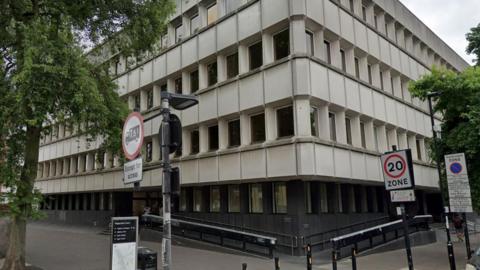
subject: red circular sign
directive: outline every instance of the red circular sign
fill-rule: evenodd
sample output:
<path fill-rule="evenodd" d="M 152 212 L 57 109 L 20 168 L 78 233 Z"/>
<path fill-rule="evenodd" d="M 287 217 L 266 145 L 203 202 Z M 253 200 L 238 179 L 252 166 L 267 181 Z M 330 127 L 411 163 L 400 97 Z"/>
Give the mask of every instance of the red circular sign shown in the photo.
<path fill-rule="evenodd" d="M 137 112 L 132 112 L 126 119 L 123 127 L 122 136 L 122 145 L 123 151 L 127 159 L 132 160 L 136 158 L 139 154 L 141 150 L 143 144 L 144 136 L 144 131 L 143 118 L 141 114 Z"/>
<path fill-rule="evenodd" d="M 397 178 L 401 176 L 405 173 L 407 167 L 406 162 L 402 156 L 397 154 L 393 154 L 389 156 L 388 156 L 383 165 L 384 169 L 384 171 L 389 177 L 393 178 Z M 394 158 L 399 160 L 391 160 L 394 159 Z"/>

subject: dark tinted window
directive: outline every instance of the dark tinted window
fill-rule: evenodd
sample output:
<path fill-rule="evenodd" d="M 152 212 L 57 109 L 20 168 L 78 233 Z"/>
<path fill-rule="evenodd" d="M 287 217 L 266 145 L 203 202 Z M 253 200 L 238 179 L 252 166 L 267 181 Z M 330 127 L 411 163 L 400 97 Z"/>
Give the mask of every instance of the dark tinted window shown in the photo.
<path fill-rule="evenodd" d="M 217 150 L 219 147 L 218 136 L 218 125 L 214 125 L 216 126 L 211 126 L 208 128 L 209 138 L 209 150 Z"/>
<path fill-rule="evenodd" d="M 331 113 L 329 113 L 329 118 L 330 134 L 330 138 L 332 141 L 336 141 L 336 127 L 335 118 L 335 114 Z"/>
<path fill-rule="evenodd" d="M 217 62 L 213 62 L 215 63 L 212 63 L 207 66 L 208 80 L 208 86 L 209 86 L 213 85 L 217 83 Z"/>
<path fill-rule="evenodd" d="M 241 142 L 240 135 L 240 120 L 233 120 L 235 121 L 230 121 L 228 124 L 228 132 L 229 146 L 232 147 L 239 146 Z"/>
<path fill-rule="evenodd" d="M 249 52 L 250 70 L 251 70 L 255 69 L 263 65 L 262 43 L 262 42 L 259 42 L 249 47 Z"/>
<path fill-rule="evenodd" d="M 237 53 L 227 56 L 226 60 L 227 62 L 227 79 L 237 76 L 239 72 L 238 59 L 238 53 Z"/>
<path fill-rule="evenodd" d="M 175 93 L 182 94 L 182 79 L 181 77 L 176 79 L 175 80 L 174 82 L 175 86 Z"/>
<path fill-rule="evenodd" d="M 275 59 L 276 60 L 286 57 L 290 54 L 289 45 L 289 29 L 287 29 L 273 36 L 274 45 Z"/>
<path fill-rule="evenodd" d="M 199 132 L 198 130 L 194 130 L 192 131 L 191 132 L 191 154 L 197 154 L 199 151 Z"/>
<path fill-rule="evenodd" d="M 251 117 L 251 139 L 253 143 L 266 141 L 265 140 L 265 117 L 264 113 L 252 116 Z"/>
<path fill-rule="evenodd" d="M 190 73 L 190 81 L 191 91 L 192 93 L 198 90 L 199 88 L 199 75 L 198 70 L 196 70 Z"/>
<path fill-rule="evenodd" d="M 293 113 L 293 109 L 291 106 L 289 107 L 282 108 L 277 110 L 277 131 L 278 137 L 282 137 L 293 136 L 294 134 L 294 126 Z"/>
<path fill-rule="evenodd" d="M 153 90 L 149 90 L 147 94 L 147 109 L 149 109 L 153 107 Z"/>

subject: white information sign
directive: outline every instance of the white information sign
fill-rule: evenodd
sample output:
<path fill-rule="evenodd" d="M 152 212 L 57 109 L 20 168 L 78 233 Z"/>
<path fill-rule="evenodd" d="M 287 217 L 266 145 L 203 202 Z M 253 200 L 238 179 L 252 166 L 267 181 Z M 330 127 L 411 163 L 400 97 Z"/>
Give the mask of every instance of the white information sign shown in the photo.
<path fill-rule="evenodd" d="M 137 260 L 138 226 L 138 217 L 114 217 L 112 220 L 112 235 L 111 242 L 112 240 L 111 253 L 111 270 L 137 270 Z"/>
<path fill-rule="evenodd" d="M 124 184 L 128 184 L 141 181 L 143 176 L 143 159 L 141 158 L 137 158 L 124 164 Z"/>
<path fill-rule="evenodd" d="M 415 201 L 415 194 L 413 189 L 409 189 L 405 190 L 394 190 L 390 191 L 390 195 L 392 203 L 393 202 L 410 202 Z"/>
<path fill-rule="evenodd" d="M 381 156 L 381 161 L 385 184 L 386 190 L 395 190 L 399 189 L 412 188 L 414 187 L 413 172 L 411 161 L 411 155 L 409 149 L 403 150 L 387 153 Z"/>
<path fill-rule="evenodd" d="M 143 118 L 141 114 L 137 112 L 132 112 L 127 118 L 125 122 L 123 127 L 122 138 L 122 145 L 123 151 L 127 159 L 132 160 L 136 158 L 140 152 L 143 144 L 144 135 L 144 131 Z"/>
<path fill-rule="evenodd" d="M 472 208 L 470 188 L 468 175 L 464 153 L 445 155 L 445 159 L 447 179 L 449 195 L 450 207 L 450 212 L 460 212 L 458 213 L 472 212 Z"/>

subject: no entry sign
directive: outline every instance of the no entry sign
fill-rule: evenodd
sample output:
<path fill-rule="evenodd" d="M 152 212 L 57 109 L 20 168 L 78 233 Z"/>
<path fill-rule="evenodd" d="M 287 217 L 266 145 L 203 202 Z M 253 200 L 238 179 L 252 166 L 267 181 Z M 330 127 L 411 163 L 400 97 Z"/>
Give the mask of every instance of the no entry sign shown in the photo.
<path fill-rule="evenodd" d="M 413 168 L 410 149 L 406 149 L 387 153 L 381 156 L 381 161 L 385 184 L 386 190 L 393 190 L 409 188 L 415 187 L 414 186 Z"/>
<path fill-rule="evenodd" d="M 132 160 L 136 158 L 140 152 L 143 144 L 144 134 L 143 118 L 141 114 L 137 112 L 132 112 L 127 118 L 125 122 L 123 127 L 122 138 L 122 145 L 123 151 L 125 155 L 128 160 Z"/>

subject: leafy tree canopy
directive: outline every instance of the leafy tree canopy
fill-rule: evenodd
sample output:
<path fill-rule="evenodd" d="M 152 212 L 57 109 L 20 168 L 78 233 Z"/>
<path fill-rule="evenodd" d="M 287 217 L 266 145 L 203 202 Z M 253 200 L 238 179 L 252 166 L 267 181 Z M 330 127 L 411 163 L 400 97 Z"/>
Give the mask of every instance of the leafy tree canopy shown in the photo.
<path fill-rule="evenodd" d="M 441 133 L 441 137 L 437 142 L 437 148 L 432 144 L 432 153 L 434 158 L 438 153 L 443 164 L 443 155 L 447 154 L 465 152 L 471 186 L 473 204 L 476 210 L 480 210 L 480 67 L 471 67 L 458 74 L 449 70 L 433 68 L 432 73 L 424 76 L 419 80 L 410 84 L 409 88 L 413 96 L 418 97 L 424 100 L 429 93 L 438 92 L 441 94 L 433 99 L 435 103 L 433 112 L 438 113 L 442 116 Z"/>
<path fill-rule="evenodd" d="M 171 0 L 145 0 L 141 1 L 115 0 L 83 0 L 79 1 L 63 0 L 2 0 L 0 4 L 0 185 L 10 187 L 12 192 L 8 193 L 9 205 L 9 212 L 15 228 L 10 235 L 10 244 L 4 269 L 24 269 L 25 219 L 35 215 L 35 210 L 30 206 L 39 200 L 33 188 L 36 176 L 40 135 L 49 132 L 48 126 L 53 122 L 78 124 L 85 123 L 83 131 L 89 138 L 103 137 L 104 147 L 113 151 L 120 149 L 120 140 L 121 124 L 128 111 L 126 106 L 115 91 L 116 87 L 109 76 L 106 65 L 100 65 L 91 60 L 108 54 L 119 53 L 126 55 L 140 55 L 148 51 L 153 51 L 161 35 L 165 30 L 165 24 L 174 7 Z M 92 51 L 87 55 L 83 44 L 102 47 Z"/>
<path fill-rule="evenodd" d="M 475 27 L 471 28 L 470 32 L 466 34 L 466 38 L 469 43 L 466 50 L 468 54 L 473 54 L 476 56 L 475 63 L 476 61 L 476 66 L 480 66 L 480 24 L 479 24 Z"/>

